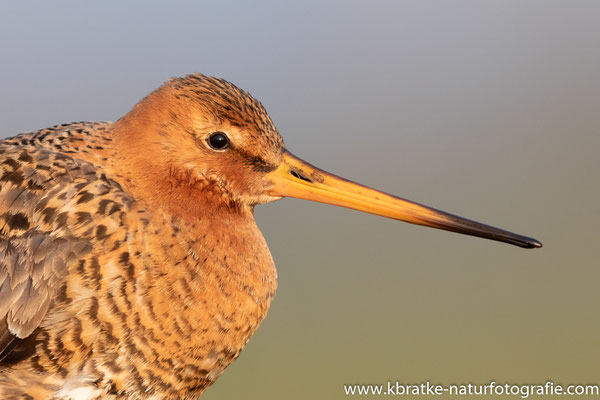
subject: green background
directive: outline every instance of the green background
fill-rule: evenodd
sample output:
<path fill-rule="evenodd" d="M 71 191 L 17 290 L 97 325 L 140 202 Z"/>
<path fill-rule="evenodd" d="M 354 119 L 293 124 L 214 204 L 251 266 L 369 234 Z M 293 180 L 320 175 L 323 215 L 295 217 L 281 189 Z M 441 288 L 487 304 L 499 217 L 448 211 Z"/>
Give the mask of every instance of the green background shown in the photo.
<path fill-rule="evenodd" d="M 226 78 L 255 95 L 266 106 L 292 152 L 323 169 L 403 197 L 539 239 L 545 248 L 532 250 L 410 225 L 344 209 L 291 199 L 256 208 L 256 215 L 278 266 L 279 290 L 268 316 L 240 357 L 206 393 L 204 399 L 344 399 L 342 384 L 387 382 L 498 383 L 600 383 L 599 246 L 600 205 L 600 2 L 594 1 L 414 1 L 224 2 L 36 2 L 0 2 L 0 118 L 4 137 L 72 120 L 115 120 L 167 78 L 196 71 Z"/>

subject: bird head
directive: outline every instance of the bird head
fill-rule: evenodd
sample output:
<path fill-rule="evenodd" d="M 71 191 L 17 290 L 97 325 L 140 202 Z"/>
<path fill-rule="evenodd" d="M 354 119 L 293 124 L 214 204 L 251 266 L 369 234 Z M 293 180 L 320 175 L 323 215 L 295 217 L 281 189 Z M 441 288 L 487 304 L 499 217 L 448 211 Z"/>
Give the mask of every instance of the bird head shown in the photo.
<path fill-rule="evenodd" d="M 350 208 L 411 223 L 504 242 L 526 248 L 541 247 L 541 243 L 534 239 L 482 224 L 372 189 L 326 172 L 296 157 L 287 150 L 282 139 L 263 106 L 247 92 L 224 80 L 199 74 L 172 79 L 138 103 L 128 114 L 115 123 L 113 136 L 119 152 L 116 157 L 121 173 L 126 176 L 128 170 L 137 171 L 125 180 L 146 199 L 162 202 L 163 206 L 184 210 L 192 216 L 220 210 L 232 213 L 242 210 L 251 210 L 253 206 L 289 196 Z"/>

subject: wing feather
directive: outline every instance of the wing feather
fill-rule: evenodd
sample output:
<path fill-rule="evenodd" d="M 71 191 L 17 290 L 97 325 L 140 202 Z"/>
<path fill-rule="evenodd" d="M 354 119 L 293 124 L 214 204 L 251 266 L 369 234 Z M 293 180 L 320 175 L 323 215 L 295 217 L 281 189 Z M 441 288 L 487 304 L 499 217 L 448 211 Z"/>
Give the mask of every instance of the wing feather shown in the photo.
<path fill-rule="evenodd" d="M 53 305 L 53 300 L 64 283 L 70 267 L 89 252 L 93 247 L 92 237 L 81 232 L 93 232 L 93 218 L 80 219 L 75 217 L 86 204 L 80 206 L 76 200 L 85 188 L 100 196 L 109 192 L 122 192 L 117 183 L 111 181 L 93 164 L 67 156 L 51 149 L 45 148 L 35 141 L 35 134 L 30 134 L 29 145 L 16 145 L 14 140 L 0 141 L 0 366 L 11 360 L 18 360 L 21 355 L 32 354 L 30 347 L 35 345 L 35 332 Z"/>

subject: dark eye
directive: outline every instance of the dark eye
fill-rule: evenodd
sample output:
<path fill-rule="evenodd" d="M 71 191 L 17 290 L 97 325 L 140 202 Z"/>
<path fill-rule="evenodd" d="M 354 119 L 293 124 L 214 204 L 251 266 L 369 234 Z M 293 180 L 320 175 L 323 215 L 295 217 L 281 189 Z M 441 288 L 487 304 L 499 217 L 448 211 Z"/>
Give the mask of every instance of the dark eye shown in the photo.
<path fill-rule="evenodd" d="M 211 148 L 215 149 L 216 150 L 222 150 L 226 149 L 229 145 L 229 140 L 225 133 L 221 132 L 214 132 L 208 139 L 207 141 Z"/>

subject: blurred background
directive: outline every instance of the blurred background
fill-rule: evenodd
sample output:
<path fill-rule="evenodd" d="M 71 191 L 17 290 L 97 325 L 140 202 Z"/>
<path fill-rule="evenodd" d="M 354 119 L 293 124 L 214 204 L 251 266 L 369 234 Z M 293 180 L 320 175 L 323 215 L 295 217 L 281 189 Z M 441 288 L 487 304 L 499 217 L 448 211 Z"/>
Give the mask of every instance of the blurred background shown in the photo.
<path fill-rule="evenodd" d="M 169 78 L 196 71 L 228 79 L 263 101 L 292 152 L 323 169 L 400 196 L 541 240 L 545 248 L 534 251 L 416 226 L 292 198 L 256 208 L 256 216 L 278 266 L 279 289 L 269 314 L 241 356 L 206 393 L 203 399 L 345 399 L 343 384 L 397 381 L 404 383 L 504 383 L 600 383 L 600 266 L 598 251 L 600 216 L 600 1 L 413 1 L 222 2 L 142 1 L 87 3 L 74 1 L 0 2 L 0 116 L 2 137 L 75 120 L 117 120 L 141 98 Z"/>

